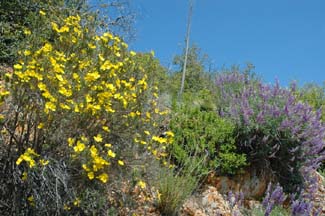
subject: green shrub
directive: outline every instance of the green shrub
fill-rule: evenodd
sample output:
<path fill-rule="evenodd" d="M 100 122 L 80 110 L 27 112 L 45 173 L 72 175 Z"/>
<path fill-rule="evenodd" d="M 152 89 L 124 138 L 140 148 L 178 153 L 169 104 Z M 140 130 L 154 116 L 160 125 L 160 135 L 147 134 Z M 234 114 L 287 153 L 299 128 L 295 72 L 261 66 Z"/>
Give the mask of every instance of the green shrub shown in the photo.
<path fill-rule="evenodd" d="M 0 181 L 1 203 L 5 203 L 4 208 L 9 212 L 23 214 L 34 212 L 36 207 L 49 214 L 62 214 L 69 210 L 71 214 L 77 213 L 90 214 L 102 214 L 102 198 L 108 188 L 104 186 L 109 182 L 111 170 L 128 169 L 131 159 L 146 152 L 160 159 L 165 156 L 163 147 L 169 143 L 172 136 L 165 138 L 158 138 L 158 119 L 167 112 L 158 109 L 157 104 L 158 88 L 154 84 L 153 78 L 145 71 L 149 66 L 148 62 L 137 61 L 137 53 L 128 50 L 127 45 L 118 37 L 108 32 L 98 35 L 93 31 L 91 16 L 82 17 L 75 15 L 46 21 L 44 28 L 48 28 L 51 38 L 41 38 L 43 43 L 40 47 L 38 42 L 26 47 L 21 53 L 12 73 L 1 74 L 1 96 L 2 107 L 0 162 L 2 168 Z M 52 171 L 50 163 L 57 162 L 65 167 L 56 172 Z M 41 193 L 44 185 L 48 185 L 48 197 Z M 65 173 L 64 181 L 59 180 L 56 173 Z M 41 19 L 45 18 L 47 12 L 40 10 Z M 50 166 L 43 172 L 38 172 L 45 166 Z M 50 179 L 59 181 L 54 184 Z M 71 187 L 68 191 L 64 187 Z"/>
<path fill-rule="evenodd" d="M 290 214 L 287 209 L 284 208 L 280 206 L 275 206 L 270 215 L 271 216 L 289 216 Z M 253 210 L 245 211 L 244 215 L 251 216 L 263 216 L 265 215 L 265 211 L 261 208 L 254 208 Z"/>
<path fill-rule="evenodd" d="M 233 136 L 234 127 L 232 123 L 220 117 L 213 111 L 202 111 L 200 107 L 194 107 L 190 105 L 184 105 L 177 108 L 170 121 L 170 129 L 175 133 L 173 144 L 168 147 L 172 158 L 176 164 L 182 164 L 189 160 L 196 161 L 197 167 L 197 173 L 201 174 L 205 174 L 212 170 L 217 170 L 222 173 L 229 174 L 233 174 L 246 164 L 245 154 L 236 153 L 235 140 Z"/>
<path fill-rule="evenodd" d="M 180 208 L 184 202 L 186 198 L 188 198 L 197 187 L 198 183 L 198 178 L 186 169 L 179 172 L 175 174 L 175 170 L 166 168 L 161 170 L 158 180 L 157 185 L 158 194 L 157 207 L 161 214 L 167 216 L 171 216 L 178 215 Z M 187 168 L 191 167 L 191 165 L 187 165 Z"/>

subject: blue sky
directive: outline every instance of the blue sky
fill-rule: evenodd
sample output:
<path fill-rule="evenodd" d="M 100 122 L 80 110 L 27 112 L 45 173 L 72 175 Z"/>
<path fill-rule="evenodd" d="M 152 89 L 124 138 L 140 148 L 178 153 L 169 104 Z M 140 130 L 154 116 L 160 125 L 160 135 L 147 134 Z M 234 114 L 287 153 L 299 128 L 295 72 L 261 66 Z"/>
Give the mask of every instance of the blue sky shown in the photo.
<path fill-rule="evenodd" d="M 201 48 L 203 53 L 208 54 L 215 68 L 236 64 L 243 65 L 247 62 L 253 63 L 256 67 L 256 72 L 262 76 L 265 81 L 273 82 L 275 78 L 279 79 L 281 84 L 286 85 L 292 80 L 298 80 L 300 85 L 307 82 L 316 82 L 320 84 L 325 80 L 325 0 L 274 0 L 270 1 L 254 0 L 195 0 L 194 7 L 191 32 L 191 43 L 195 43 Z M 180 54 L 184 46 L 188 8 L 188 0 L 130 0 L 140 13 L 136 25 L 137 37 L 131 44 L 132 49 L 143 52 L 153 50 L 164 65 L 168 65 L 176 54 Z"/>

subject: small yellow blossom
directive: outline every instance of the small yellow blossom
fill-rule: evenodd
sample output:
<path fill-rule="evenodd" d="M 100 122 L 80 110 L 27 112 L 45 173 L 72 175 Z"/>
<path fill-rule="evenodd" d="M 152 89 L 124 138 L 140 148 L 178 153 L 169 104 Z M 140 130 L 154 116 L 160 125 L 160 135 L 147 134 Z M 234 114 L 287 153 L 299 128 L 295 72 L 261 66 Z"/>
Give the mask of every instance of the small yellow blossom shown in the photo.
<path fill-rule="evenodd" d="M 65 204 L 63 208 L 63 209 L 67 211 L 71 210 L 71 207 Z"/>
<path fill-rule="evenodd" d="M 34 198 L 32 194 L 31 197 L 30 195 L 27 199 L 29 203 L 31 206 L 35 206 Z"/>
<path fill-rule="evenodd" d="M 167 131 L 166 134 L 167 136 L 174 137 L 174 133 L 171 131 Z"/>
<path fill-rule="evenodd" d="M 44 11 L 40 10 L 39 13 L 40 15 L 45 16 L 46 14 Z"/>
<path fill-rule="evenodd" d="M 112 144 L 107 144 L 107 142 L 104 146 L 108 148 L 112 147 Z"/>
<path fill-rule="evenodd" d="M 71 138 L 68 138 L 68 145 L 71 146 L 75 143 L 75 139 Z"/>
<path fill-rule="evenodd" d="M 99 179 L 101 182 L 106 183 L 108 179 L 108 175 L 105 173 L 104 173 L 100 175 L 96 178 Z"/>
<path fill-rule="evenodd" d="M 94 179 L 94 173 L 92 172 L 88 172 L 88 174 L 87 175 L 90 180 Z"/>
<path fill-rule="evenodd" d="M 74 206 L 79 206 L 81 201 L 80 200 L 78 197 L 74 200 L 74 203 L 73 201 Z"/>
<path fill-rule="evenodd" d="M 88 46 L 90 49 L 95 49 L 96 47 L 97 46 L 91 43 L 89 43 Z"/>
<path fill-rule="evenodd" d="M 39 129 L 42 129 L 44 127 L 44 123 L 38 123 L 40 124 L 36 127 Z"/>
<path fill-rule="evenodd" d="M 23 181 L 27 180 L 28 174 L 25 170 L 22 175 L 22 179 Z"/>
<path fill-rule="evenodd" d="M 125 165 L 123 161 L 122 160 L 118 160 L 118 164 L 121 166 L 124 166 Z"/>
<path fill-rule="evenodd" d="M 76 146 L 74 147 L 74 151 L 77 152 L 82 152 L 85 148 L 85 144 L 80 142 L 81 141 L 78 141 Z"/>
<path fill-rule="evenodd" d="M 111 132 L 110 131 L 108 126 L 103 126 L 102 129 L 107 132 Z"/>
<path fill-rule="evenodd" d="M 31 51 L 27 50 L 25 50 L 24 53 L 25 56 L 27 56 L 31 55 Z"/>
<path fill-rule="evenodd" d="M 143 189 L 146 188 L 146 183 L 144 181 L 140 180 L 139 182 L 138 180 L 138 185 L 141 186 L 139 187 Z"/>
<path fill-rule="evenodd" d="M 111 150 L 109 150 L 107 154 L 109 157 L 115 158 L 116 154 Z"/>
<path fill-rule="evenodd" d="M 83 164 L 82 167 L 85 171 L 89 172 L 90 170 L 86 164 Z"/>
<path fill-rule="evenodd" d="M 102 135 L 100 134 L 96 134 L 98 135 L 93 137 L 96 142 L 102 142 L 103 140 Z"/>
<path fill-rule="evenodd" d="M 15 70 L 21 70 L 22 69 L 22 65 L 20 64 L 15 64 L 14 67 Z"/>
<path fill-rule="evenodd" d="M 31 31 L 30 30 L 26 28 L 25 30 L 24 28 L 24 34 L 27 35 L 31 35 Z"/>
<path fill-rule="evenodd" d="M 47 166 L 45 165 L 49 164 L 49 160 L 46 160 L 43 159 L 39 160 L 39 161 L 42 166 Z"/>

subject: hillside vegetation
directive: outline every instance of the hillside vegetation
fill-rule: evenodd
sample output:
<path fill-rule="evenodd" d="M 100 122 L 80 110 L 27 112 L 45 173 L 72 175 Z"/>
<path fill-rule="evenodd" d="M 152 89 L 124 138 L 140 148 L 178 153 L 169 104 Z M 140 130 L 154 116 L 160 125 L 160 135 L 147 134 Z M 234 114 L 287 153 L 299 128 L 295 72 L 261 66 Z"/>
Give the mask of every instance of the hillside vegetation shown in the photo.
<path fill-rule="evenodd" d="M 213 172 L 218 175 L 232 177 L 250 170 L 269 175 L 270 183 L 265 195 L 259 198 L 262 203 L 261 209 L 248 212 L 243 205 L 241 211 L 251 215 L 314 215 L 321 214 L 312 206 L 317 185 L 314 174 L 316 170 L 324 174 L 325 144 L 324 106 L 325 102 L 324 86 L 312 84 L 298 88 L 294 82 L 288 87 L 281 87 L 277 81 L 272 84 L 266 84 L 254 72 L 254 67 L 250 65 L 243 69 L 236 66 L 218 71 L 206 71 L 205 57 L 197 46 L 192 46 L 189 51 L 186 76 L 183 94 L 179 95 L 184 55 L 176 56 L 174 62 L 179 70 L 170 72 L 160 64 L 153 51 L 149 53 L 134 52 L 111 25 L 103 25 L 107 19 L 91 10 L 85 1 L 16 1 L 1 1 L 0 75 L 1 79 L 0 94 L 0 215 L 144 215 L 148 213 L 141 206 L 152 206 L 157 215 L 179 215 L 182 204 L 189 196 L 202 188 L 208 175 Z"/>

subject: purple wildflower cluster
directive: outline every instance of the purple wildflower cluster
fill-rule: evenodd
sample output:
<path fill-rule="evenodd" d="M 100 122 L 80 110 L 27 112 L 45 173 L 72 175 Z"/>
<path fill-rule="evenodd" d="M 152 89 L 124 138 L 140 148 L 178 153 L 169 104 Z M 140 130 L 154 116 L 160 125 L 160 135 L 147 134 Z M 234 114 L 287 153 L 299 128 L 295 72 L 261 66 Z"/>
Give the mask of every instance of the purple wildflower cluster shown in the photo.
<path fill-rule="evenodd" d="M 272 183 L 269 183 L 266 193 L 266 194 L 262 202 L 262 206 L 263 206 L 265 212 L 264 213 L 265 216 L 269 216 L 275 206 L 282 206 L 285 201 L 287 198 L 283 191 L 283 188 L 278 184 L 274 187 L 272 187 Z M 316 216 L 320 215 L 320 209 L 315 210 L 313 207 L 313 203 L 309 200 L 305 198 L 302 194 L 297 198 L 295 198 L 295 194 L 291 194 L 291 203 L 290 207 L 292 216 L 309 216 L 311 215 Z"/>
<path fill-rule="evenodd" d="M 236 124 L 238 133 L 236 142 L 238 151 L 246 153 L 248 162 L 263 169 L 267 169 L 273 173 L 287 192 L 296 192 L 298 187 L 303 188 L 311 194 L 315 188 L 316 183 L 312 173 L 320 164 L 325 159 L 325 127 L 321 121 L 321 111 L 314 112 L 309 105 L 298 101 L 296 87 L 293 83 L 289 88 L 281 88 L 278 81 L 273 85 L 264 84 L 260 81 L 256 79 L 251 79 L 249 75 L 236 72 L 229 73 L 219 74 L 216 79 L 216 84 L 219 90 L 221 107 L 219 109 L 220 115 L 231 118 Z"/>
<path fill-rule="evenodd" d="M 227 196 L 226 199 L 227 200 L 232 211 L 232 215 L 234 216 L 241 215 L 240 210 L 244 205 L 244 193 L 242 191 L 233 193 L 232 191 L 229 191 Z"/>
<path fill-rule="evenodd" d="M 265 216 L 269 216 L 276 204 L 277 205 L 281 206 L 286 199 L 286 195 L 283 193 L 283 189 L 278 183 L 272 192 L 272 185 L 273 184 L 269 183 L 266 193 L 266 195 L 262 203 L 263 208 L 264 206 L 265 212 Z"/>
<path fill-rule="evenodd" d="M 244 200 L 244 196 L 243 192 L 238 192 L 234 193 L 231 191 L 229 191 L 227 196 L 226 198 L 228 202 L 231 209 L 233 209 L 236 205 L 239 208 L 243 206 Z"/>

